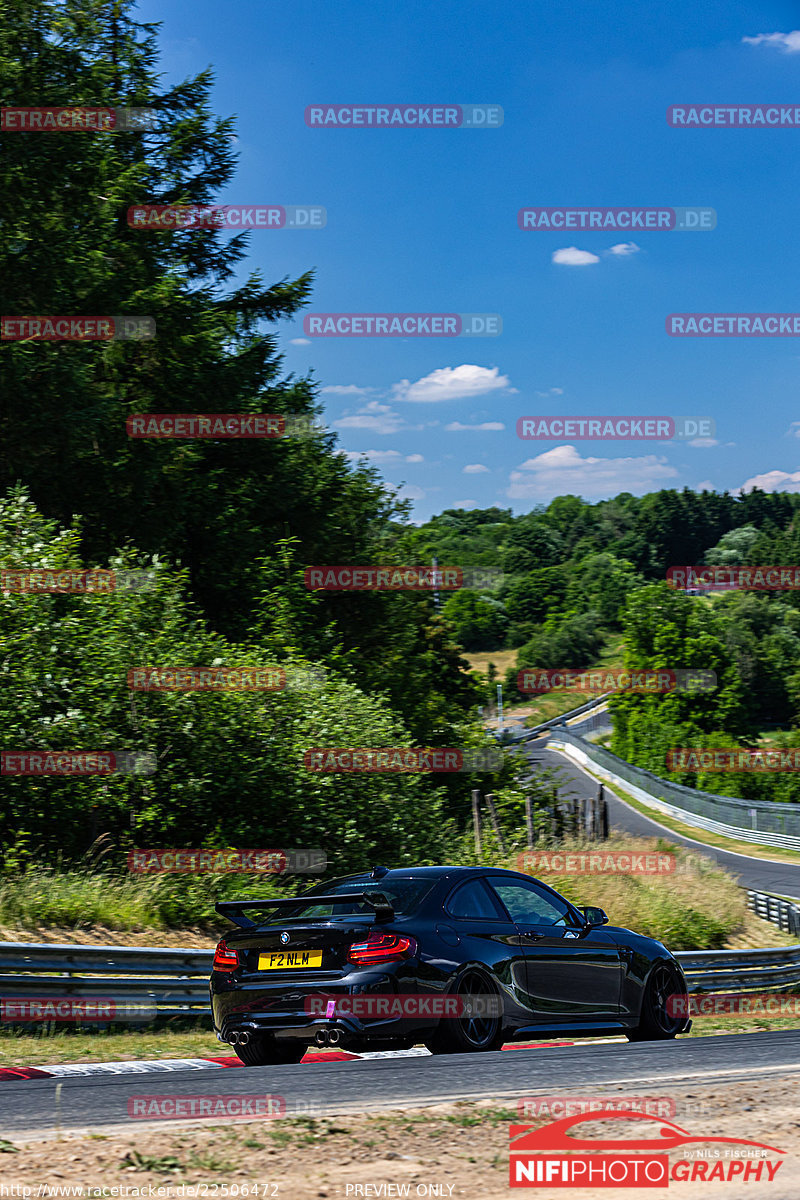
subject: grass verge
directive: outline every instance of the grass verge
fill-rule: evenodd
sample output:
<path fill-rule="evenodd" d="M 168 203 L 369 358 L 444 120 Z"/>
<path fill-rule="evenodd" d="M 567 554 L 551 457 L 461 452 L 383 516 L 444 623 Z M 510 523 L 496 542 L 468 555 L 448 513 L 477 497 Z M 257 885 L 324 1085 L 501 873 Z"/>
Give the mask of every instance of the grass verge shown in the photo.
<path fill-rule="evenodd" d="M 0 1067 L 33 1067 L 66 1063 L 72 1064 L 189 1058 L 233 1057 L 233 1048 L 217 1041 L 209 1026 L 204 1029 L 133 1030 L 119 1033 L 69 1031 L 53 1034 L 17 1035 L 9 1030 L 0 1030 Z M 721 1017 L 695 1018 L 691 1032 L 687 1036 L 692 1038 L 763 1032 L 800 1028 L 799 1019 L 791 1017 L 758 1017 Z M 5 1083 L 0 1080 L 0 1097 Z M 529 1052 L 545 1054 L 546 1050 Z"/>
<path fill-rule="evenodd" d="M 273 879 L 217 874 L 187 876 L 173 875 L 131 875 L 119 869 L 54 869 L 33 865 L 18 873 L 0 876 L 0 928 L 34 930 L 52 927 L 77 931 L 99 927 L 121 931 L 146 930 L 163 931 L 193 928 L 210 932 L 220 927 L 221 919 L 214 909 L 216 901 L 245 895 L 257 899 L 294 894 L 316 881 L 307 877 L 287 877 L 283 887 Z"/>

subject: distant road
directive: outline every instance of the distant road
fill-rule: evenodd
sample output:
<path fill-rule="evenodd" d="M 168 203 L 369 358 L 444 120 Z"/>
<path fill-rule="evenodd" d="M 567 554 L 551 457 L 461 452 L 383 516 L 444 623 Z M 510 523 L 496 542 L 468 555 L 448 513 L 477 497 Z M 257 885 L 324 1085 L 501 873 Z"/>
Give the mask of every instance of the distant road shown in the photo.
<path fill-rule="evenodd" d="M 610 827 L 638 836 L 664 836 L 676 843 L 691 849 L 702 849 L 703 854 L 717 861 L 725 870 L 738 879 L 741 886 L 754 890 L 774 893 L 800 900 L 800 866 L 733 853 L 675 833 L 652 818 L 646 817 L 614 795 L 609 784 L 604 784 L 608 805 Z M 545 749 L 547 735 L 527 743 L 526 751 L 534 769 L 538 765 L 560 770 L 561 776 L 574 794 L 582 798 L 595 795 L 599 782 L 562 753 Z"/>

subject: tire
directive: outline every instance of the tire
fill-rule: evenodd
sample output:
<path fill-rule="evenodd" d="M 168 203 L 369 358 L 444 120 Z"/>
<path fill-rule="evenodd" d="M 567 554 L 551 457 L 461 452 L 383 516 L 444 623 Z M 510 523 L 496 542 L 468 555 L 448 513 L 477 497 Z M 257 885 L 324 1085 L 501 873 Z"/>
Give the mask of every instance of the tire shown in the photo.
<path fill-rule="evenodd" d="M 267 1034 L 254 1034 L 248 1043 L 234 1045 L 233 1049 L 242 1063 L 248 1066 L 278 1065 L 300 1062 L 308 1048 L 305 1043 L 292 1040 L 279 1041 Z"/>
<path fill-rule="evenodd" d="M 670 1016 L 667 1010 L 667 997 L 672 996 L 687 996 L 686 988 L 680 973 L 672 963 L 659 962 L 654 967 L 648 980 L 643 998 L 639 1024 L 636 1028 L 628 1031 L 626 1035 L 629 1041 L 647 1041 L 672 1039 L 681 1031 L 686 1021 L 685 1016 Z"/>
<path fill-rule="evenodd" d="M 503 1023 L 501 1015 L 471 1017 L 466 1015 L 442 1018 L 435 1032 L 429 1035 L 424 1043 L 432 1054 L 480 1052 L 499 1050 L 503 1043 Z M 474 969 L 468 969 L 459 977 L 451 994 L 466 1002 L 473 996 L 488 996 L 497 997 L 497 990 L 483 973 Z"/>

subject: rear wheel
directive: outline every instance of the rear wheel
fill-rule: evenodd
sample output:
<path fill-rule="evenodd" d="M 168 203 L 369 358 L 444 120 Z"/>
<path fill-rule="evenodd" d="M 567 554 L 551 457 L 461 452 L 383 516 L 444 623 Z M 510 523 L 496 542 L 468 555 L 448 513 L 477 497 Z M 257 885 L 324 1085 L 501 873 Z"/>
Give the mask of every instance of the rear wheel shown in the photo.
<path fill-rule="evenodd" d="M 670 1014 L 668 1001 L 670 997 L 687 997 L 685 985 L 677 969 L 672 965 L 660 962 L 652 971 L 645 990 L 639 1024 L 636 1028 L 627 1032 L 628 1041 L 664 1040 L 674 1038 L 681 1030 L 685 1022 L 684 1016 Z M 686 1011 L 686 1005 L 677 1003 L 676 1008 L 677 1012 Z"/>
<path fill-rule="evenodd" d="M 459 979 L 452 994 L 459 999 L 459 1016 L 442 1018 L 435 1032 L 428 1036 L 424 1043 L 432 1054 L 476 1052 L 498 1050 L 502 1045 L 502 1005 L 496 989 L 482 972 L 468 969 Z M 497 1012 L 483 1013 L 477 1001 L 479 997 L 484 1003 L 487 998 L 496 1000 Z"/>
<path fill-rule="evenodd" d="M 279 1041 L 268 1034 L 257 1033 L 252 1035 L 248 1043 L 234 1045 L 235 1053 L 242 1063 L 249 1066 L 274 1065 L 297 1063 L 304 1057 L 307 1047 L 304 1043 L 292 1040 Z"/>

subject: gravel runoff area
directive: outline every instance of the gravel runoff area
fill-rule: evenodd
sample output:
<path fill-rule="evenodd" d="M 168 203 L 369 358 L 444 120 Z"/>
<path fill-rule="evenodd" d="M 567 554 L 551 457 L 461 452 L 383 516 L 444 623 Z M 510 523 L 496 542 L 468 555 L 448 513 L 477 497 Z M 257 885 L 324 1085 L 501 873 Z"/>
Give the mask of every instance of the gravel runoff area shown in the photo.
<path fill-rule="evenodd" d="M 57 1196 L 194 1198 L 252 1196 L 299 1200 L 323 1197 L 452 1197 L 467 1200 L 509 1200 L 509 1123 L 518 1122 L 540 1127 L 565 1114 L 557 1105 L 570 1099 L 563 1094 L 545 1099 L 489 1100 L 356 1114 L 198 1123 L 155 1122 L 93 1136 L 75 1135 L 0 1143 L 0 1175 L 5 1195 L 44 1199 Z M 765 1171 L 759 1180 L 672 1182 L 669 1189 L 647 1188 L 647 1197 L 667 1196 L 796 1200 L 800 1193 L 800 1079 L 778 1073 L 765 1080 L 686 1088 L 678 1095 L 654 1084 L 645 1091 L 619 1087 L 581 1095 L 581 1102 L 610 1100 L 668 1118 L 694 1137 L 727 1137 L 762 1142 L 786 1152 L 766 1159 L 780 1165 L 770 1183 Z M 683 1171 L 727 1171 L 732 1161 L 731 1148 L 710 1141 L 669 1152 L 671 1164 L 691 1157 Z M 605 1137 L 657 1136 L 657 1122 L 614 1121 L 582 1124 L 580 1136 Z M 617 1189 L 571 1188 L 580 1200 L 609 1200 Z M 568 1192 L 539 1186 L 534 1193 L 549 1200 Z M 752 1174 L 759 1159 L 749 1160 Z"/>

